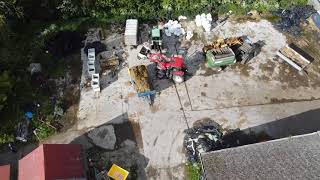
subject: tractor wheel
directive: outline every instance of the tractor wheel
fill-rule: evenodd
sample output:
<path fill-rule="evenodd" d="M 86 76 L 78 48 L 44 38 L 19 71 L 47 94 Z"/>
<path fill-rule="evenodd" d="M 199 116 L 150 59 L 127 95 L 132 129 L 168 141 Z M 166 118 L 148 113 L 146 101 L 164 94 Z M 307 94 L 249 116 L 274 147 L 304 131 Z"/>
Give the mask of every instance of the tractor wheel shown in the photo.
<path fill-rule="evenodd" d="M 172 78 L 175 83 L 180 83 L 184 82 L 184 77 L 182 76 L 173 75 L 173 77 Z"/>
<path fill-rule="evenodd" d="M 159 79 L 163 79 L 165 76 L 165 72 L 161 70 L 158 70 L 157 73 L 157 78 Z"/>

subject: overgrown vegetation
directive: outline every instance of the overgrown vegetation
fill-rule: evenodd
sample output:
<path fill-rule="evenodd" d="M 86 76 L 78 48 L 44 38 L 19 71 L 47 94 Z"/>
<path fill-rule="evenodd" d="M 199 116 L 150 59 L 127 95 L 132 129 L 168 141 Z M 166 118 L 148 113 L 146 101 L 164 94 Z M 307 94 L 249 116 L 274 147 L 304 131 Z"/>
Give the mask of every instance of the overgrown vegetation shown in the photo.
<path fill-rule="evenodd" d="M 255 9 L 263 12 L 273 10 L 280 8 L 286 8 L 295 5 L 306 4 L 308 0 L 294 0 L 290 1 L 286 0 L 192 0 L 194 1 L 186 0 L 163 0 L 159 1 L 155 0 L 99 0 L 95 1 L 81 0 L 76 2 L 73 0 L 63 0 L 58 8 L 63 18 L 86 16 L 99 18 L 114 17 L 122 18 L 135 17 L 139 17 L 145 19 L 160 17 L 166 17 L 171 12 L 174 17 L 182 14 L 187 15 L 193 15 L 195 14 L 209 11 L 223 13 L 227 12 L 231 10 L 237 13 L 241 13 Z"/>
<path fill-rule="evenodd" d="M 187 163 L 186 166 L 186 175 L 188 180 L 201 180 L 202 172 L 201 165 L 199 164 L 195 164 Z"/>
<path fill-rule="evenodd" d="M 68 58 L 58 59 L 49 53 L 46 53 L 45 42 L 52 37 L 58 32 L 64 30 L 69 30 L 85 32 L 88 26 L 106 26 L 111 23 L 121 21 L 127 18 L 138 18 L 143 19 L 166 18 L 176 17 L 179 15 L 193 15 L 206 12 L 210 12 L 215 14 L 229 12 L 230 10 L 236 13 L 245 13 L 253 9 L 263 12 L 275 10 L 281 8 L 286 8 L 295 5 L 306 4 L 307 0 L 199 0 L 98 0 L 56 0 L 52 1 L 48 0 L 0 0 L 0 114 L 1 118 L 0 135 L 0 144 L 13 140 L 14 135 L 17 122 L 23 118 L 26 108 L 35 102 L 40 103 L 41 107 L 39 111 L 46 117 L 52 114 L 52 107 L 50 105 L 50 99 L 53 94 L 57 93 L 54 85 L 44 88 L 37 81 L 33 81 L 30 74 L 27 69 L 30 63 L 35 62 L 41 63 L 44 67 L 45 75 L 48 78 L 56 78 L 66 75 Z M 46 127 L 42 127 L 44 123 L 34 122 L 33 127 L 42 129 L 41 138 L 45 137 L 52 134 L 52 129 Z"/>

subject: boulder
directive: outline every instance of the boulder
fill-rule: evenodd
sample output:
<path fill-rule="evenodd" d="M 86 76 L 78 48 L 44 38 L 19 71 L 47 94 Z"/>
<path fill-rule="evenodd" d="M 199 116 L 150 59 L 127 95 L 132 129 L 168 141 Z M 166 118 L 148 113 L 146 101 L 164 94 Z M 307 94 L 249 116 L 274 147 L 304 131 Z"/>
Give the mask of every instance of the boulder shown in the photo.
<path fill-rule="evenodd" d="M 88 133 L 88 136 L 92 141 L 95 145 L 108 150 L 113 150 L 115 146 L 116 142 L 116 137 L 114 129 L 115 128 L 111 125 L 104 125 L 93 130 Z"/>

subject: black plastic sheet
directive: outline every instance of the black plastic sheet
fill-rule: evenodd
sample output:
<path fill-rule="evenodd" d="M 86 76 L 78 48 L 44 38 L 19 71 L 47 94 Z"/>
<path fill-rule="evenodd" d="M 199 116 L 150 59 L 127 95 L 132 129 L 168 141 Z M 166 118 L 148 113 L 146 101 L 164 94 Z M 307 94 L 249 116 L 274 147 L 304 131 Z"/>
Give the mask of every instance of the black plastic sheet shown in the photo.
<path fill-rule="evenodd" d="M 281 18 L 280 21 L 277 22 L 276 25 L 281 31 L 288 32 L 292 34 L 297 35 L 301 34 L 302 30 L 301 25 L 301 23 L 305 23 L 308 18 L 313 14 L 317 12 L 316 11 L 313 7 L 314 6 L 307 5 L 305 6 L 297 6 L 290 9 L 285 10 L 281 10 L 274 12 L 274 15 L 278 16 Z"/>
<path fill-rule="evenodd" d="M 191 128 L 185 131 L 186 135 L 184 139 L 184 145 L 186 150 L 186 154 L 188 161 L 194 163 L 199 161 L 199 159 L 200 153 L 207 152 L 220 149 L 221 145 L 222 132 L 221 131 L 218 126 L 210 125 L 203 125 L 205 126 L 200 126 Z"/>

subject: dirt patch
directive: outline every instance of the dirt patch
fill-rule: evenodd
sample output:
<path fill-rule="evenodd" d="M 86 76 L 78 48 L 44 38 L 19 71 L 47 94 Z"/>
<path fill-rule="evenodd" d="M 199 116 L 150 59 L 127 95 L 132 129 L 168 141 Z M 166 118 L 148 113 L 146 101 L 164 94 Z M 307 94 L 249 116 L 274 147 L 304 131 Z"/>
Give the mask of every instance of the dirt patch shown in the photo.
<path fill-rule="evenodd" d="M 235 63 L 237 64 L 234 64 L 228 67 L 232 70 L 235 71 L 239 71 L 240 73 L 240 75 L 248 77 L 250 76 L 250 71 L 253 70 L 254 70 L 254 68 L 248 65 L 244 65 L 239 63 Z"/>
<path fill-rule="evenodd" d="M 129 119 L 135 121 L 133 120 L 138 120 L 140 116 L 142 116 L 144 114 L 141 110 L 140 112 L 134 113 L 129 115 Z"/>
<path fill-rule="evenodd" d="M 253 70 L 254 70 L 254 68 L 250 66 L 246 65 L 239 65 L 240 69 L 240 75 L 248 77 L 250 76 L 250 71 Z"/>
<path fill-rule="evenodd" d="M 136 143 L 139 149 L 143 149 L 143 142 L 142 138 L 141 129 L 139 122 L 130 121 L 132 126 L 134 135 L 135 137 Z"/>
<path fill-rule="evenodd" d="M 124 98 L 124 103 L 128 103 L 128 98 L 126 98 L 128 97 Z"/>
<path fill-rule="evenodd" d="M 205 65 L 205 63 L 202 63 L 200 66 L 200 70 L 204 71 L 204 73 L 201 73 L 200 76 L 204 76 L 206 77 L 211 76 L 217 74 L 219 74 L 218 67 L 217 69 L 213 68 L 210 68 Z"/>
<path fill-rule="evenodd" d="M 320 48 L 319 44 L 320 40 L 320 32 L 312 28 L 312 23 L 307 26 L 303 28 L 303 34 L 300 36 L 293 36 L 289 34 L 286 34 L 288 41 L 288 43 L 293 43 L 303 50 L 305 52 L 310 56 L 311 56 L 313 60 L 311 64 L 307 67 L 306 71 L 307 71 L 309 75 L 308 76 L 310 83 L 309 85 L 314 88 L 320 87 L 319 73 L 320 71 Z M 304 83 L 305 86 L 308 83 Z"/>
<path fill-rule="evenodd" d="M 258 79 L 264 81 L 270 81 L 271 79 L 271 77 L 270 76 L 262 75 L 263 76 L 259 76 Z"/>
<path fill-rule="evenodd" d="M 130 92 L 129 94 L 128 92 L 128 97 L 131 98 L 136 96 L 136 93 L 132 92 Z"/>
<path fill-rule="evenodd" d="M 147 169 L 147 175 L 149 178 L 153 178 L 157 179 L 159 173 L 158 173 L 157 169 L 152 166 L 149 166 Z"/>
<path fill-rule="evenodd" d="M 224 124 L 228 123 L 228 120 L 224 118 L 220 118 L 222 119 L 219 119 L 220 124 L 224 125 Z"/>
<path fill-rule="evenodd" d="M 308 75 L 310 76 L 308 77 L 312 79 L 311 83 L 311 87 L 315 88 L 319 88 L 320 86 L 320 77 L 319 79 L 318 75 L 312 74 L 314 75 Z"/>
<path fill-rule="evenodd" d="M 59 123 L 61 123 L 63 127 L 61 130 L 63 132 L 64 132 L 70 128 L 76 123 L 78 119 L 77 116 L 78 108 L 78 104 L 74 105 L 70 107 L 65 111 L 64 115 L 63 115 L 61 120 L 59 120 Z"/>
<path fill-rule="evenodd" d="M 80 91 L 79 86 L 73 85 L 71 85 L 64 90 L 64 94 L 63 99 L 64 107 L 70 107 L 74 105 L 78 105 L 80 97 Z"/>
<path fill-rule="evenodd" d="M 192 104 L 189 102 L 185 102 L 184 105 L 184 107 L 188 107 Z"/>
<path fill-rule="evenodd" d="M 299 72 L 295 69 L 291 67 L 283 62 L 283 63 L 280 64 L 279 69 L 279 74 L 275 79 L 279 80 L 281 83 L 285 83 L 291 88 L 305 87 L 309 87 L 309 80 L 307 76 L 305 75 L 299 74 Z"/>
<path fill-rule="evenodd" d="M 313 57 L 317 64 L 319 64 L 320 54 L 320 48 L 319 43 L 320 39 L 320 35 L 319 31 L 312 29 L 312 26 L 310 25 L 305 27 L 304 28 L 303 33 L 301 36 L 297 36 L 297 37 L 291 35 L 287 35 L 287 37 L 290 43 L 293 43 L 299 46 L 300 47 L 307 53 L 311 56 Z"/>
<path fill-rule="evenodd" d="M 236 124 L 237 129 L 238 128 L 242 128 L 243 125 L 247 123 L 248 120 L 245 118 L 240 118 L 240 122 L 239 120 Z"/>
<path fill-rule="evenodd" d="M 157 168 L 152 166 L 148 166 L 147 170 L 146 168 L 146 174 L 147 172 L 148 179 L 164 179 L 166 176 L 166 179 L 175 180 L 182 179 L 186 179 L 184 174 L 185 170 L 184 171 L 185 165 L 183 164 L 177 166 L 168 168 Z"/>
<path fill-rule="evenodd" d="M 156 105 L 152 105 L 151 107 L 150 105 L 150 111 L 153 113 L 155 113 L 160 110 L 160 107 Z"/>
<path fill-rule="evenodd" d="M 270 99 L 270 103 L 274 104 L 287 103 L 297 102 L 308 101 L 312 101 L 320 99 L 318 98 L 312 97 L 309 99 L 286 99 L 282 98 L 284 99 L 272 98 Z"/>
<path fill-rule="evenodd" d="M 288 87 L 284 85 L 281 85 L 281 89 L 284 90 L 288 89 Z"/>
<path fill-rule="evenodd" d="M 276 65 L 273 61 L 269 60 L 267 61 L 269 62 L 265 63 L 259 65 L 259 69 L 260 69 L 264 72 L 266 72 L 271 75 L 271 73 L 272 75 L 275 69 Z"/>
<path fill-rule="evenodd" d="M 128 81 L 124 83 L 126 87 L 127 85 L 129 88 L 132 84 L 130 81 Z"/>

